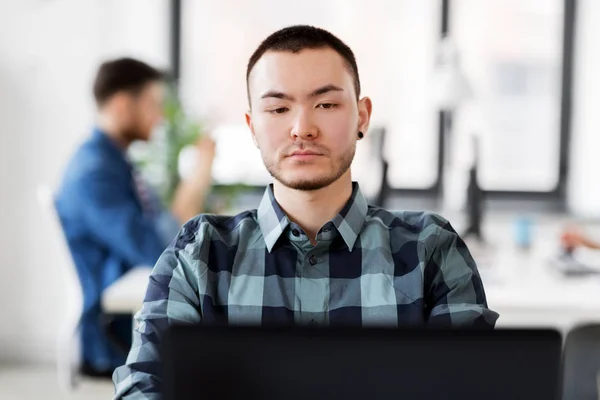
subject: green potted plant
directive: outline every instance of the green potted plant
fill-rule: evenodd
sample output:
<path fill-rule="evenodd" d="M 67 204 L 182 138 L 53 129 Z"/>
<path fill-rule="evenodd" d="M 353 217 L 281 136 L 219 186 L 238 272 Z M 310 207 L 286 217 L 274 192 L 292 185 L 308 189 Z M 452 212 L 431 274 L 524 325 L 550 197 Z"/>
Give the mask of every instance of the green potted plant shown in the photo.
<path fill-rule="evenodd" d="M 158 191 L 159 196 L 165 207 L 170 207 L 172 202 L 175 191 L 180 181 L 179 168 L 179 159 L 182 152 L 186 147 L 195 145 L 206 132 L 202 123 L 192 119 L 185 113 L 177 92 L 175 85 L 171 84 L 167 86 L 167 93 L 164 110 L 164 120 L 163 129 L 159 129 L 148 143 L 136 143 L 130 150 L 131 158 L 141 172 L 143 177 Z M 244 184 L 232 185 L 213 186 L 210 195 L 207 200 L 205 213 L 220 213 L 225 212 L 232 207 L 234 201 L 246 188 Z"/>

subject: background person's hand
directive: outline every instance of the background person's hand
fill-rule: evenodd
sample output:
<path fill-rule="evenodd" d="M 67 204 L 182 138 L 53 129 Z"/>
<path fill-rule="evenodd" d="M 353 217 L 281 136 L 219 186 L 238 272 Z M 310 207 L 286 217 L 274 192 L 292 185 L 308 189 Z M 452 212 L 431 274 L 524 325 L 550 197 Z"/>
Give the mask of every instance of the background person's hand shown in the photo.
<path fill-rule="evenodd" d="M 567 226 L 563 231 L 560 238 L 563 248 L 568 249 L 574 249 L 583 246 L 585 242 L 585 238 L 583 234 L 579 228 L 575 226 Z"/>
<path fill-rule="evenodd" d="M 212 167 L 216 152 L 216 142 L 210 137 L 205 135 L 193 145 L 186 146 L 181 155 L 179 169 L 181 180 L 176 191 L 171 209 L 174 216 L 182 223 L 184 223 L 196 215 L 205 211 L 206 207 L 206 200 L 212 186 Z"/>
<path fill-rule="evenodd" d="M 209 135 L 205 135 L 196 142 L 196 147 L 198 150 L 199 161 L 198 163 L 199 169 L 198 173 L 204 170 L 208 170 L 209 173 L 212 169 L 212 165 L 216 154 L 216 143 Z"/>
<path fill-rule="evenodd" d="M 212 177 L 212 167 L 216 152 L 216 143 L 210 136 L 203 136 L 194 143 L 186 146 L 181 151 L 178 162 L 178 170 L 180 178 L 184 181 L 200 182 L 203 187 L 211 183 Z"/>

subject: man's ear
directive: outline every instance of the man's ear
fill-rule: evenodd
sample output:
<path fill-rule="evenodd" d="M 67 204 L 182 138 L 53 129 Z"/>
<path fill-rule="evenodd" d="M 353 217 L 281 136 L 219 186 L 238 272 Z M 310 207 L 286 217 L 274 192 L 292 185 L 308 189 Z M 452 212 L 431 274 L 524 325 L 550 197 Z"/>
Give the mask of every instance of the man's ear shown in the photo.
<path fill-rule="evenodd" d="M 259 148 L 259 145 L 257 140 L 252 122 L 252 120 L 251 111 L 250 110 L 246 112 L 245 115 L 246 122 L 248 126 L 252 136 L 252 139 L 256 147 Z"/>
<path fill-rule="evenodd" d="M 358 126 L 358 130 L 364 133 L 368 132 L 372 110 L 372 103 L 370 97 L 364 97 L 358 101 L 358 113 L 359 117 Z"/>

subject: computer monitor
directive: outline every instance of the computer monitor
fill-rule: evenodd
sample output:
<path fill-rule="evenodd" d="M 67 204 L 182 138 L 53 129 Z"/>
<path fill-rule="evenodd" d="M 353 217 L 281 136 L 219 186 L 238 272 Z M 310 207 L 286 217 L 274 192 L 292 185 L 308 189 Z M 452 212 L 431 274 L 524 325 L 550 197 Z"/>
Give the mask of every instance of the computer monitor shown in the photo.
<path fill-rule="evenodd" d="M 164 364 L 163 389 L 164 399 L 237 399 L 336 400 L 369 399 L 510 399 L 547 400 L 558 399 L 560 388 L 561 335 L 557 332 L 549 330 L 467 330 L 415 329 L 407 330 L 376 328 L 364 329 L 222 327 L 173 326 L 168 331 L 161 346 Z"/>

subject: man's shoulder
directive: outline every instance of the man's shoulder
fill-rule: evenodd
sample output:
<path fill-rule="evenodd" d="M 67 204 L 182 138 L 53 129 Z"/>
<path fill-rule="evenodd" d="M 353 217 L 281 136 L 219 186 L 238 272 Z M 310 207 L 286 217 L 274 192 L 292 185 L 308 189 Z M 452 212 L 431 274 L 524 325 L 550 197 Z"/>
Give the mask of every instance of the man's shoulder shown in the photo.
<path fill-rule="evenodd" d="M 80 144 L 75 150 L 66 166 L 63 181 L 65 183 L 80 183 L 86 180 L 90 175 L 97 174 L 109 174 L 119 167 L 119 163 L 114 162 L 113 158 L 103 145 L 92 137 L 87 139 Z"/>
<path fill-rule="evenodd" d="M 431 252 L 438 246 L 440 242 L 455 238 L 457 234 L 448 220 L 435 212 L 423 211 L 387 210 L 373 207 L 369 211 L 367 219 L 367 223 L 371 222 L 387 230 L 392 246 L 402 246 L 409 242 L 414 243 L 418 243 Z"/>
<path fill-rule="evenodd" d="M 436 213 L 428 211 L 389 210 L 376 207 L 370 207 L 368 213 L 367 220 L 371 220 L 376 219 L 380 221 L 391 230 L 396 228 L 411 231 L 409 232 L 419 233 L 448 228 L 449 224 L 448 220 Z"/>
<path fill-rule="evenodd" d="M 240 237 L 244 235 L 251 235 L 255 230 L 259 229 L 256 217 L 257 211 L 255 209 L 243 211 L 234 216 L 210 214 L 200 214 L 184 224 L 174 244 L 175 248 L 183 248 L 190 244 L 196 243 L 208 240 L 218 240 L 227 244 L 231 244 L 239 242 Z"/>

